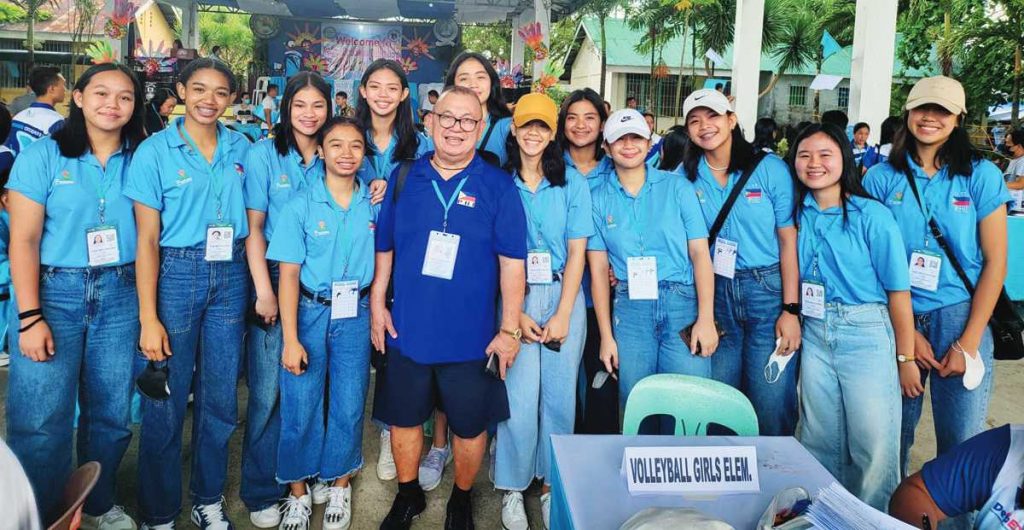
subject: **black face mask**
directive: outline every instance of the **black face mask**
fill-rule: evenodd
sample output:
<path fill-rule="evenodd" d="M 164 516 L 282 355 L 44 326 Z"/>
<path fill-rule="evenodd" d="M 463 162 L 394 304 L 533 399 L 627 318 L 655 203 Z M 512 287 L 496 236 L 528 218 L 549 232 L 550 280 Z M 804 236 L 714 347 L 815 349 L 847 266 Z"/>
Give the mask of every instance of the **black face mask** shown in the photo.
<path fill-rule="evenodd" d="M 170 396 L 170 391 L 168 382 L 169 378 L 169 366 L 165 365 L 161 367 L 156 366 L 155 361 L 149 361 L 145 370 L 136 379 L 136 385 L 141 394 L 149 398 L 156 400 L 167 400 Z"/>

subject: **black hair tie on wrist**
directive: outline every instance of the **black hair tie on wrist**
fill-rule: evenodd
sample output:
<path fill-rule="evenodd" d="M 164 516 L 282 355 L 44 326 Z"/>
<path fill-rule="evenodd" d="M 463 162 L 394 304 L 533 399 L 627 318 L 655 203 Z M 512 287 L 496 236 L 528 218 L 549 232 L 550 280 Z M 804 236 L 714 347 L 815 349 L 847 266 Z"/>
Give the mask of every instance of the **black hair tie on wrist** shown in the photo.
<path fill-rule="evenodd" d="M 43 314 L 41 308 L 36 308 L 19 313 L 18 316 L 19 320 L 23 320 L 33 316 L 38 316 Z"/>
<path fill-rule="evenodd" d="M 27 331 L 40 322 L 41 322 L 45 319 L 41 316 L 40 316 L 35 320 L 34 320 L 30 323 L 19 329 L 19 333 Z"/>

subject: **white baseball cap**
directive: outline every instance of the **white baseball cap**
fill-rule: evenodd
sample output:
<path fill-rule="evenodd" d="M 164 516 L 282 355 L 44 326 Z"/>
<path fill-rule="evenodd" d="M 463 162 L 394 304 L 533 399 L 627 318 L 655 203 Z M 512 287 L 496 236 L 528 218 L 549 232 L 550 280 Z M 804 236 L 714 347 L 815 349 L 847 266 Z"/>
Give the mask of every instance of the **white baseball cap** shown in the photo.
<path fill-rule="evenodd" d="M 725 114 L 728 112 L 733 112 L 732 106 L 724 94 L 714 89 L 701 89 L 693 92 L 685 99 L 683 106 L 683 115 L 684 119 L 692 110 L 702 107 L 707 108 L 719 114 Z"/>
<path fill-rule="evenodd" d="M 642 114 L 636 110 L 627 108 L 615 112 L 606 120 L 603 131 L 604 138 L 609 144 L 613 143 L 628 134 L 635 134 L 646 139 L 650 139 L 651 132 Z"/>

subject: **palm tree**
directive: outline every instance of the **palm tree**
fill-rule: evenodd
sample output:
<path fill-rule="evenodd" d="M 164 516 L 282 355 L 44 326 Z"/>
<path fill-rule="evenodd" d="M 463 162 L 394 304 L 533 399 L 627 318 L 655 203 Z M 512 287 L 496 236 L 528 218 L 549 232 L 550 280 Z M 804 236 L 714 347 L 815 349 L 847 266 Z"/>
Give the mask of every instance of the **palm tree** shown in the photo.
<path fill-rule="evenodd" d="M 677 24 L 665 24 L 674 17 L 676 11 L 673 4 L 663 4 L 661 0 L 646 0 L 638 5 L 634 5 L 626 19 L 627 26 L 634 30 L 642 30 L 646 32 L 634 48 L 638 53 L 651 53 L 651 80 L 654 80 L 655 60 L 655 53 L 660 51 L 667 42 L 684 30 Z M 648 91 L 648 109 L 653 109 L 655 103 L 653 85 Z"/>
<path fill-rule="evenodd" d="M 34 65 L 35 33 L 35 23 L 40 12 L 42 6 L 52 3 L 52 0 L 8 0 L 13 4 L 23 9 L 26 13 L 27 31 L 25 43 L 26 43 L 28 63 L 30 66 Z"/>
<path fill-rule="evenodd" d="M 778 60 L 778 71 L 773 74 L 772 78 L 766 87 L 759 95 L 760 98 L 771 92 L 781 77 L 788 71 L 802 67 L 815 60 L 820 50 L 820 34 L 817 21 L 813 15 L 805 10 L 800 10 L 793 13 L 788 21 L 780 43 L 775 48 L 772 53 L 773 57 Z"/>
<path fill-rule="evenodd" d="M 600 53 L 601 57 L 599 94 L 604 98 L 607 72 L 607 48 L 606 25 L 607 20 L 613 10 L 620 6 L 622 0 L 590 0 L 582 6 L 581 11 L 584 15 L 589 14 L 597 16 L 600 30 Z"/>

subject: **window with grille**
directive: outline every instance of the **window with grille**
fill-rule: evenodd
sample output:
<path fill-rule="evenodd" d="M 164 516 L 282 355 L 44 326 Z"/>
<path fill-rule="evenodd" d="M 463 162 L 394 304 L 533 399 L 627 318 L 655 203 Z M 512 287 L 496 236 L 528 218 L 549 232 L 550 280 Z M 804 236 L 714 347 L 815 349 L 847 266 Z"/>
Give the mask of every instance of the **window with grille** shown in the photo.
<path fill-rule="evenodd" d="M 849 107 L 849 103 L 850 89 L 847 87 L 838 87 L 837 90 L 837 104 L 840 109 L 846 109 Z"/>
<path fill-rule="evenodd" d="M 626 97 L 633 96 L 638 99 L 638 106 L 653 113 L 658 117 L 671 117 L 676 115 L 675 99 L 678 76 L 672 75 L 666 78 L 653 80 L 653 85 L 649 74 L 626 74 Z M 679 103 L 681 109 L 682 103 L 691 91 L 691 81 L 689 77 L 684 77 Z M 621 103 L 613 104 L 613 108 L 621 108 L 625 106 L 625 98 Z M 648 108 L 652 103 L 649 97 L 653 89 L 653 107 Z"/>
<path fill-rule="evenodd" d="M 807 87 L 802 86 L 789 85 L 789 107 L 805 107 L 807 103 Z"/>

